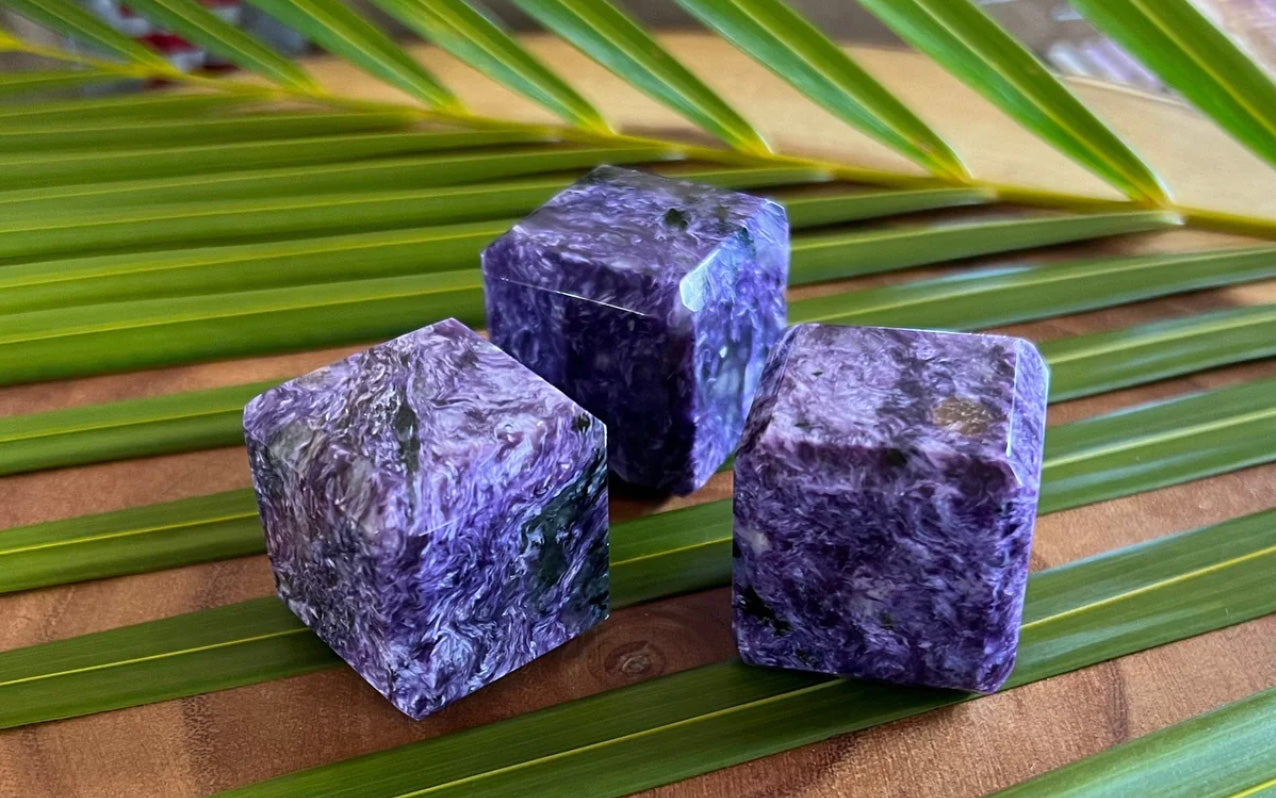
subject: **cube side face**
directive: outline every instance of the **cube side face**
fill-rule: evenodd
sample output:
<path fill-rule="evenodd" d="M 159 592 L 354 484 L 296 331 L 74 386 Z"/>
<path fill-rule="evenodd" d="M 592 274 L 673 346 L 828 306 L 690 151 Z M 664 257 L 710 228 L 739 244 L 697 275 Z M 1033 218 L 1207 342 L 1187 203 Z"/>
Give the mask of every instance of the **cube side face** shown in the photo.
<path fill-rule="evenodd" d="M 388 696 L 390 664 L 384 645 L 386 621 L 376 559 L 368 555 L 361 527 L 345 518 L 327 497 L 316 491 L 276 453 L 281 441 L 271 442 L 251 430 L 246 438 L 257 504 L 265 533 L 266 546 L 278 594 L 293 613 L 380 693 Z M 312 438 L 294 438 L 294 445 L 304 446 L 312 442 Z"/>
<path fill-rule="evenodd" d="M 583 632 L 606 616 L 608 600 L 606 433 L 603 425 L 516 361 L 456 322 L 445 322 L 385 344 L 258 396 L 245 411 L 245 428 L 257 495 L 279 593 L 293 611 L 395 706 L 415 718 L 431 713 Z"/>
<path fill-rule="evenodd" d="M 985 692 L 999 688 L 1013 667 L 1040 476 L 1040 438 L 1044 413 L 1044 366 L 1021 368 L 1021 352 L 1013 340 L 971 342 L 994 377 L 985 382 L 954 384 L 945 358 L 931 370 L 917 368 L 897 352 L 882 365 L 872 355 L 854 358 L 854 391 L 872 394 L 860 400 L 818 386 L 818 375 L 839 378 L 836 347 L 821 346 L 821 337 L 799 327 L 791 330 L 769 364 L 735 466 L 734 625 L 742 658 L 756 664 Z M 943 425 L 900 423 L 918 401 L 937 413 Z M 955 342 L 924 341 L 918 350 L 930 358 Z M 965 446 L 955 435 L 990 436 Z M 882 407 L 903 400 L 896 415 L 883 414 Z M 1004 430 L 992 420 L 1004 412 Z M 876 348 L 884 339 L 867 335 Z M 884 341 L 898 340 L 891 330 Z"/>
<path fill-rule="evenodd" d="M 679 411 L 690 402 L 691 384 L 681 377 L 691 359 L 691 337 L 671 329 L 666 318 L 642 314 L 565 293 L 549 291 L 500 278 L 500 264 L 513 259 L 537 258 L 544 263 L 556 262 L 556 253 L 542 251 L 512 232 L 489 247 L 483 254 L 488 332 L 493 343 L 571 397 L 607 425 L 609 468 L 625 480 L 650 487 L 671 488 L 686 469 L 694 436 L 687 413 Z"/>
<path fill-rule="evenodd" d="M 583 633 L 608 616 L 609 590 L 608 521 L 606 446 L 602 425 L 595 420 L 591 443 L 583 457 L 564 468 L 561 458 L 546 457 L 544 477 L 529 489 L 525 500 L 510 501 L 496 498 L 474 527 L 461 523 L 438 530 L 424 546 L 411 546 L 399 554 L 394 571 L 398 575 L 386 620 L 386 643 L 390 668 L 387 697 L 406 714 L 420 719 L 509 673 Z"/>
<path fill-rule="evenodd" d="M 568 394 L 609 426 L 610 468 L 624 480 L 659 490 L 688 493 L 704 483 L 735 446 L 768 350 L 784 327 L 789 231 L 782 206 L 765 200 L 623 170 L 600 168 L 489 246 L 482 256 L 489 335 L 493 342 Z M 626 206 L 623 189 L 648 192 Z"/>
<path fill-rule="evenodd" d="M 691 315 L 694 340 L 689 379 L 694 388 L 689 426 L 695 433 L 686 480 L 675 489 L 685 494 L 702 486 L 737 446 L 770 352 L 784 332 L 787 314 L 786 292 L 789 257 L 788 222 L 782 206 L 767 202 L 734 237 L 725 242 L 698 270 L 683 280 L 679 304 Z"/>

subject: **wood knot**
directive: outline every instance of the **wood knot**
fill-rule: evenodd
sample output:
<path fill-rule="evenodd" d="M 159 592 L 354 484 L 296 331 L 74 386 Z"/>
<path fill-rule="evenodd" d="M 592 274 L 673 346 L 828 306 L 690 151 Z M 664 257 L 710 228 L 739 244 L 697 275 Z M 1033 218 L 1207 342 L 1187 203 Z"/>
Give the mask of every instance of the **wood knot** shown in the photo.
<path fill-rule="evenodd" d="M 608 675 L 627 681 L 645 680 L 662 674 L 667 666 L 665 654 L 648 641 L 629 641 L 614 648 L 606 655 L 605 666 Z"/>

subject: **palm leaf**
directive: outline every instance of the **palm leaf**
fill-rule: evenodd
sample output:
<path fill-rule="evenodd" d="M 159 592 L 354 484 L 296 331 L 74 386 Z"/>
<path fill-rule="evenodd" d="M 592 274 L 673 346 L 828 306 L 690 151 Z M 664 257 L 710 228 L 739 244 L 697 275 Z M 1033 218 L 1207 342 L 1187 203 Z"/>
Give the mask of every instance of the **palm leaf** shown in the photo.
<path fill-rule="evenodd" d="M 1014 218 L 994 217 L 990 220 L 947 222 L 930 225 L 917 225 L 796 237 L 792 240 L 789 284 L 796 285 L 876 273 L 919 265 L 1008 251 L 1166 228 L 1181 224 L 1179 217 L 1160 211 L 1124 211 L 1108 214 Z"/>
<path fill-rule="evenodd" d="M 114 96 L 80 99 L 44 101 L 39 103 L 6 104 L 0 105 L 0 130 L 38 128 L 48 125 L 82 124 L 94 121 L 116 120 L 135 121 L 145 119 L 184 119 L 238 111 L 247 106 L 261 105 L 261 98 L 234 94 L 192 93 L 140 92 Z"/>
<path fill-rule="evenodd" d="M 340 244 L 327 238 L 335 234 L 493 219 L 477 231 L 492 230 L 488 239 L 478 238 L 467 252 L 473 257 L 447 260 L 457 268 L 475 264 L 479 250 L 516 220 L 500 218 L 525 215 L 570 183 L 566 177 L 540 180 L 477 184 L 421 191 L 316 195 L 265 200 L 204 201 L 91 212 L 11 214 L 11 223 L 0 226 L 0 259 L 40 259 L 66 252 L 88 253 L 127 250 L 135 253 L 168 245 L 185 247 L 309 235 L 326 237 L 312 243 L 296 242 L 297 253 Z M 140 273 L 160 271 L 159 261 L 214 255 L 185 249 L 176 252 L 23 264 L 5 269 L 0 276 L 0 313 L 165 294 L 166 283 L 141 282 Z M 976 194 L 959 188 L 882 194 L 851 192 L 788 201 L 792 229 L 892 215 L 904 209 L 914 210 L 974 202 Z M 239 289 L 341 278 L 340 270 L 330 278 L 299 279 L 310 274 L 297 262 L 280 271 L 245 270 Z M 711 179 L 720 185 L 740 187 L 770 176 L 747 170 L 687 170 L 679 176 Z M 614 161 L 650 157 L 651 152 L 639 150 L 632 153 L 606 151 L 564 152 L 571 157 L 556 159 L 556 153 L 523 156 L 530 163 L 583 161 L 588 153 Z M 436 265 L 442 252 L 430 251 L 421 256 L 422 265 Z M 113 267 L 135 278 L 105 282 Z M 184 293 L 197 293 L 208 290 L 188 280 Z M 251 261 L 256 250 L 247 247 L 241 260 Z M 211 284 L 219 282 L 212 272 L 203 272 Z M 359 266 L 349 276 L 369 273 Z M 234 291 L 235 283 L 220 283 Z"/>
<path fill-rule="evenodd" d="M 734 45 L 785 80 L 822 107 L 896 151 L 935 172 L 960 180 L 968 178 L 964 165 L 946 142 L 808 21 L 781 0 L 678 0 L 679 5 L 731 41 Z"/>
<path fill-rule="evenodd" d="M 147 68 L 164 72 L 174 72 L 163 58 L 137 41 L 119 32 L 90 12 L 71 0 L 6 0 L 6 4 L 15 12 L 53 31 L 70 36 L 79 41 L 101 47 Z"/>
<path fill-rule="evenodd" d="M 391 39 L 339 0 L 248 0 L 254 5 L 315 42 L 331 53 L 344 58 L 367 72 L 444 111 L 459 111 L 461 107 L 458 99 L 427 70 L 404 51 Z"/>
<path fill-rule="evenodd" d="M 257 72 L 275 81 L 305 90 L 313 90 L 318 87 L 301 67 L 235 26 L 224 21 L 195 0 L 129 0 L 129 7 L 154 22 L 196 44 L 231 61 L 240 66 Z"/>
<path fill-rule="evenodd" d="M 445 316 L 448 301 L 457 302 L 454 315 L 464 320 L 482 317 L 477 270 L 221 294 L 88 305 L 0 316 L 0 384 L 66 377 L 389 338 L 414 328 L 432 317 L 426 308 L 437 308 Z M 906 227 L 891 233 L 793 237 L 790 284 L 882 271 L 966 255 L 1157 228 L 1175 223 L 1176 218 L 1160 212 L 1128 212 L 1119 214 L 1004 221 L 929 228 Z M 176 280 L 219 279 L 216 270 L 206 276 L 181 259 L 163 260 L 148 275 L 176 267 Z M 478 239 L 453 239 L 462 254 L 466 245 L 478 250 Z M 118 260 L 114 263 L 135 280 L 134 266 Z M 420 298 L 414 311 L 401 292 Z M 367 234 L 394 237 L 399 233 Z"/>
<path fill-rule="evenodd" d="M 313 239 L 143 253 L 129 253 L 10 266 L 0 271 L 0 312 L 20 312 L 46 307 L 71 307 L 167 297 L 196 297 L 221 293 L 232 295 L 224 301 L 237 302 L 239 292 L 273 288 L 300 287 L 317 284 L 436 273 L 451 270 L 465 271 L 476 282 L 479 275 L 472 265 L 479 251 L 508 228 L 509 220 L 344 235 Z M 510 191 L 499 196 L 515 202 L 519 194 Z M 74 327 L 78 309 L 65 317 Z M 117 318 L 124 320 L 128 311 L 122 307 Z M 532 184 L 528 193 L 540 190 L 539 184 Z M 0 316 L 0 331 L 6 323 Z"/>
<path fill-rule="evenodd" d="M 0 417 L 0 475 L 116 459 L 141 457 L 195 449 L 242 444 L 242 412 L 248 400 L 280 381 L 275 380 L 59 410 L 35 415 Z"/>
<path fill-rule="evenodd" d="M 732 146 L 750 153 L 766 153 L 770 150 L 759 134 L 733 109 L 722 100 L 662 47 L 655 39 L 635 22 L 606 0 L 514 0 L 517 6 L 590 57 L 645 93 L 662 102 Z"/>
<path fill-rule="evenodd" d="M 1212 286 L 1276 276 L 1271 248 L 1248 251 L 1192 254 L 977 272 L 835 296 L 847 311 L 838 322 L 909 327 L 925 325 L 942 308 L 945 328 L 972 329 L 1016 321 L 1025 321 Z M 240 444 L 242 405 L 272 383 L 255 383 L 32 414 L 0 419 L 0 474 Z M 1051 367 L 1051 400 L 1060 401 L 1218 366 L 1276 354 L 1272 306 L 1259 306 L 1158 322 L 1115 331 L 1059 339 L 1040 345 Z M 252 273 L 273 275 L 287 264 L 301 263 L 315 277 L 322 263 L 306 262 L 302 250 L 283 249 L 276 265 L 258 259 Z M 1150 261 L 1156 267 L 1130 286 L 1120 266 L 1126 261 Z M 122 285 L 119 299 L 159 282 L 143 271 L 136 282 Z M 408 239 L 402 255 L 405 268 L 418 263 L 416 240 Z M 331 262 L 336 270 L 353 258 L 348 253 L 334 249 Z M 802 315 L 818 299 L 790 303 L 791 314 Z M 15 307 L 39 301 L 28 292 Z M 45 301 L 58 301 L 58 292 L 50 292 Z M 1008 285 L 1008 277 L 1026 276 Z M 227 281 L 238 286 L 238 274 Z"/>
<path fill-rule="evenodd" d="M 324 163 L 346 160 L 350 156 L 340 142 L 324 136 L 306 138 L 241 142 L 226 144 L 110 151 L 106 153 L 76 152 L 0 157 L 0 189 L 25 187 L 34 183 L 49 186 L 126 180 L 140 174 L 161 175 L 187 175 L 234 171 L 244 168 Z M 455 132 L 409 132 L 387 134 L 367 144 L 383 150 L 393 146 L 400 152 L 422 152 L 483 146 L 487 144 L 529 143 L 543 140 L 538 135 L 519 129 Z M 353 141 L 352 146 L 357 149 L 361 142 Z M 387 140 L 389 134 L 397 137 Z"/>
<path fill-rule="evenodd" d="M 969 0 L 862 0 L 863 4 L 905 40 L 927 54 L 1033 132 L 1132 197 L 1159 204 L 1167 201 L 1167 193 L 1158 176 L 1030 53 Z"/>
<path fill-rule="evenodd" d="M 985 189 L 960 187 L 945 188 L 880 191 L 859 191 L 836 194 L 816 194 L 811 196 L 783 197 L 778 198 L 785 206 L 791 228 L 800 229 L 835 224 L 854 220 L 878 218 L 933 209 L 984 204 L 995 200 L 995 195 Z"/>
<path fill-rule="evenodd" d="M 1160 402 L 1052 428 L 1047 437 L 1039 511 L 1043 513 L 1111 499 L 1164 486 L 1276 460 L 1276 410 L 1270 399 L 1276 392 L 1276 379 L 1268 379 Z M 1112 443 L 1133 425 L 1141 431 L 1138 436 Z"/>
<path fill-rule="evenodd" d="M 44 124 L 37 128 L 0 128 L 0 152 L 5 158 L 31 150 L 55 157 L 56 151 L 92 149 L 99 157 L 106 149 L 129 150 L 148 148 L 236 143 L 265 143 L 274 140 L 402 129 L 407 126 L 408 119 L 400 113 L 337 112 L 333 113 L 276 113 L 165 120 L 96 121 L 63 126 Z"/>
<path fill-rule="evenodd" d="M 600 113 L 571 87 L 490 20 L 461 0 L 372 0 L 380 8 L 450 53 L 496 80 L 539 103 L 573 124 L 595 132 L 606 134 L 611 130 Z"/>
<path fill-rule="evenodd" d="M 481 285 L 476 271 L 467 270 L 227 294 L 137 301 L 0 317 L 0 382 L 34 381 L 102 371 L 139 369 L 188 361 L 336 345 L 344 342 L 385 339 L 420 326 L 423 321 L 452 316 L 471 325 L 483 320 Z"/>
<path fill-rule="evenodd" d="M 1248 427 L 1257 440 L 1222 442 L 1212 445 L 1206 461 L 1190 446 L 1191 434 L 1247 425 L 1255 398 L 1272 387 L 1272 381 L 1262 381 L 1235 389 L 1226 389 L 1052 428 L 1048 433 L 1041 512 L 1059 511 L 1119 495 L 1153 489 L 1276 458 L 1276 450 L 1265 428 Z M 251 491 L 242 490 L 7 530 L 0 539 L 1 593 L 75 581 L 193 563 L 262 551 L 263 540 Z M 717 586 L 730 580 L 731 502 L 725 499 L 612 526 L 612 581 L 617 606 Z M 1078 463 L 1091 466 L 1087 482 L 1077 482 Z M 1163 463 L 1140 462 L 1150 450 L 1166 457 Z M 168 419 L 180 425 L 192 420 L 181 416 Z M 180 414 L 181 405 L 169 405 L 166 409 Z"/>
<path fill-rule="evenodd" d="M 591 795 L 617 796 L 973 699 L 969 694 L 895 686 L 748 667 L 730 662 L 700 668 L 559 705 L 505 721 L 295 773 L 226 793 L 235 796 L 338 795 L 356 788 L 360 795 L 405 798 L 409 795 L 522 795 L 548 793 L 566 781 L 589 784 Z M 1033 576 L 1017 668 L 1006 688 L 1009 689 L 1276 610 L 1276 592 L 1270 589 L 1269 571 L 1276 563 L 1271 513 L 1244 518 L 1120 552 L 1127 571 L 1111 592 L 1098 596 L 1079 582 L 1111 574 L 1110 554 Z M 1033 606 L 1032 591 L 1043 580 L 1056 591 L 1081 586 L 1057 612 L 1045 616 Z M 1183 557 L 1167 569 L 1162 549 L 1174 547 Z M 1201 545 L 1223 541 L 1234 555 L 1228 558 Z"/>
<path fill-rule="evenodd" d="M 236 687 L 336 667 L 341 661 L 274 597 L 263 598 L 0 653 L 0 728 L 7 728 Z M 1014 677 L 1042 678 L 1047 675 L 1023 654 L 1031 639 L 1044 646 L 1054 667 L 1081 667 L 1088 653 L 1104 659 L 1170 640 L 1161 634 L 1188 636 L 1206 629 L 1196 624 L 1208 617 L 1215 628 L 1272 611 L 1273 596 L 1262 576 L 1272 556 L 1273 512 L 1266 512 L 1196 531 L 1122 549 L 1034 576 L 1030 581 L 1019 669 Z M 1145 617 L 1141 611 L 1119 615 L 1130 600 L 1149 610 L 1159 605 L 1155 589 L 1184 590 L 1188 608 L 1178 624 L 1131 623 L 1129 619 Z M 1049 646 L 1050 624 L 1041 622 L 1050 617 L 1070 617 L 1069 634 L 1087 631 L 1088 645 Z M 1111 630 L 1094 627 L 1077 605 L 1115 610 L 1124 622 Z M 1211 601 L 1194 588 L 1207 578 L 1212 586 L 1231 586 L 1226 601 Z M 658 709 L 662 703 L 633 700 L 629 712 Z M 1136 649 L 1112 648 L 1120 638 L 1140 642 Z M 717 557 L 720 572 L 729 577 L 729 558 Z M 1257 566 L 1259 590 L 1252 589 L 1252 568 Z M 1160 608 L 1158 617 L 1174 617 L 1170 606 Z M 756 675 L 781 672 L 750 669 Z"/>
<path fill-rule="evenodd" d="M 81 87 L 94 84 L 118 82 L 124 79 L 117 73 L 98 69 L 11 72 L 0 74 L 0 98 L 29 93 L 36 93 Z"/>
<path fill-rule="evenodd" d="M 438 134 L 407 133 L 328 138 L 326 151 L 318 141 L 313 149 L 318 152 L 331 161 L 303 165 L 116 181 L 108 184 L 81 184 L 0 192 L 0 205 L 7 217 L 44 219 L 55 212 L 154 205 L 167 206 L 180 202 L 297 197 L 325 193 L 349 193 L 416 189 L 465 183 L 577 168 L 605 161 L 625 163 L 674 158 L 676 154 L 648 147 L 620 148 L 477 150 L 443 156 L 417 157 L 387 157 L 435 151 L 434 144 L 445 143 L 463 146 L 465 138 L 438 140 Z M 784 182 L 799 180 L 803 171 L 813 179 L 812 171 L 785 167 L 767 167 L 746 171 L 759 186 L 772 179 Z M 484 131 L 476 141 L 488 140 Z"/>
<path fill-rule="evenodd" d="M 1141 383 L 1243 361 L 1276 356 L 1276 305 L 1260 305 L 1161 321 L 1136 327 L 1050 341 L 1040 347 L 1051 366 L 1050 390 L 1052 399 L 1062 400 L 1118 389 Z"/>
<path fill-rule="evenodd" d="M 1276 277 L 1276 248 L 1263 246 L 1208 251 L 1080 260 L 1050 265 L 995 267 L 866 290 L 798 300 L 789 304 L 789 322 L 817 322 L 854 325 L 912 326 L 961 329 L 996 326 L 1039 318 L 1044 311 L 1060 315 L 1199 289 Z"/>
<path fill-rule="evenodd" d="M 105 211 L 76 210 L 78 202 L 65 214 L 51 214 L 47 203 L 23 206 L 0 226 L 0 259 L 41 258 L 64 252 L 89 253 L 125 249 L 140 251 L 167 245 L 190 247 L 205 244 L 310 235 L 328 236 L 338 233 L 522 216 L 570 183 L 570 178 L 557 177 L 534 180 L 469 184 L 460 187 L 410 191 L 292 195 L 280 198 L 152 204 Z M 501 156 L 481 155 L 408 163 L 396 161 L 397 170 L 388 170 L 385 162 L 304 172 L 312 186 L 337 174 L 348 178 L 350 169 L 389 172 L 402 182 L 449 182 L 447 175 L 472 176 L 475 168 L 519 172 L 660 157 L 660 152 L 639 148 L 631 150 L 572 150 L 527 152 Z M 810 216 L 821 224 L 889 214 L 904 206 L 936 207 L 970 201 L 961 190 L 937 190 L 875 200 L 875 196 L 852 193 L 813 198 Z M 58 264 L 16 266 L 0 275 L 0 293 L 10 286 L 37 287 L 42 283 L 61 284 L 45 301 L 60 300 L 59 304 L 78 304 L 72 275 L 85 271 L 95 278 L 103 277 L 100 260 L 83 258 Z M 727 186 L 744 187 L 774 179 L 767 171 L 747 170 L 691 169 L 679 174 Z M 34 309 L 42 306 L 40 299 L 10 292 L 0 300 L 0 309 Z M 255 180 L 280 181 L 294 170 L 284 170 Z M 129 273 L 146 270 L 141 264 L 126 267 Z M 801 221 L 805 202 L 794 201 Z M 246 275 L 245 289 L 257 283 L 253 276 Z M 250 188 L 258 185 L 250 174 L 245 176 Z M 158 293 L 147 290 L 118 298 Z M 227 187 L 225 175 L 213 180 Z M 100 192 L 77 198 L 101 198 Z M 477 261 L 457 262 L 457 268 Z"/>
<path fill-rule="evenodd" d="M 1276 689 L 1269 689 L 1110 749 L 994 794 L 996 798 L 1096 798 L 1109 795 L 1155 794 L 1164 798 L 1196 798 L 1200 796 L 1252 796 L 1276 786 L 1276 767 L 1269 752 L 1276 749 L 1276 724 L 1271 723 L 1276 710 Z"/>
<path fill-rule="evenodd" d="M 1271 78 L 1188 0 L 1075 0 L 1074 5 L 1098 27 L 1143 61 L 1167 83 L 1179 91 L 1244 145 L 1269 163 L 1276 165 L 1276 123 L 1273 112 L 1276 107 L 1276 87 Z"/>

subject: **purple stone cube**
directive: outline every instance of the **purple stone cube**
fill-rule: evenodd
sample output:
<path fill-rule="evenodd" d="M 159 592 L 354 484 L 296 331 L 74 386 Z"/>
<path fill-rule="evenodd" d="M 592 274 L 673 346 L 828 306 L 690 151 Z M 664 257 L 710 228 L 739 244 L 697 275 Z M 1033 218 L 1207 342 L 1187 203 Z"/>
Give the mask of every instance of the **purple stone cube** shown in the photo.
<path fill-rule="evenodd" d="M 1001 336 L 804 324 L 789 330 L 770 356 L 735 462 L 734 531 L 734 630 L 742 659 L 752 664 L 983 692 L 995 691 L 1009 675 L 1015 660 L 1040 481 L 1049 370 L 1035 347 L 1025 340 Z"/>
<path fill-rule="evenodd" d="M 704 484 L 735 448 L 768 352 L 785 327 L 789 229 L 783 207 L 771 201 L 709 186 L 611 167 L 599 167 L 546 203 L 486 249 L 482 256 L 489 333 L 493 342 L 540 374 L 607 424 L 611 470 L 626 481 L 654 489 L 688 493 Z"/>
<path fill-rule="evenodd" d="M 400 710 L 416 719 L 430 713 L 567 642 L 607 616 L 609 596 L 605 427 L 541 378 L 455 320 L 449 319 L 377 346 L 265 392 L 246 405 L 244 424 L 257 498 L 279 594 L 295 614 Z"/>

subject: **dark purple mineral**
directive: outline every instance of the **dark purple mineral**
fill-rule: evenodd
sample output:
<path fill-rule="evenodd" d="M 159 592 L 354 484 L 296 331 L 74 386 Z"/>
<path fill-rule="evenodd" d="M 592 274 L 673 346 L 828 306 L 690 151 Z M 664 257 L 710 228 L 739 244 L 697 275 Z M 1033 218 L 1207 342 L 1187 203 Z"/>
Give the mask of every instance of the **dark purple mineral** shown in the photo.
<path fill-rule="evenodd" d="M 254 398 L 246 407 L 244 424 L 258 502 L 278 591 L 292 611 L 401 711 L 418 719 L 546 653 L 607 617 L 608 557 L 605 430 L 602 424 L 539 377 L 455 320 L 444 320 L 291 381 Z"/>
<path fill-rule="evenodd" d="M 557 195 L 487 248 L 482 257 L 489 331 L 493 342 L 540 374 L 608 425 L 611 469 L 625 481 L 684 494 L 702 486 L 736 446 L 768 352 L 784 328 L 789 228 L 783 207 L 771 201 L 718 188 L 610 167 L 600 167 Z"/>
<path fill-rule="evenodd" d="M 989 693 L 1003 684 L 1014 664 L 1040 480 L 1048 372 L 1040 353 L 1026 340 L 999 336 L 802 324 L 789 330 L 770 356 L 735 462 L 734 545 L 734 627 L 740 654 L 747 663 Z"/>

